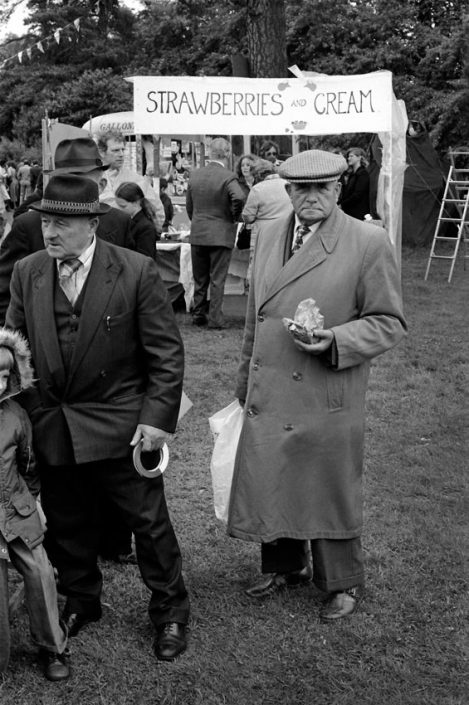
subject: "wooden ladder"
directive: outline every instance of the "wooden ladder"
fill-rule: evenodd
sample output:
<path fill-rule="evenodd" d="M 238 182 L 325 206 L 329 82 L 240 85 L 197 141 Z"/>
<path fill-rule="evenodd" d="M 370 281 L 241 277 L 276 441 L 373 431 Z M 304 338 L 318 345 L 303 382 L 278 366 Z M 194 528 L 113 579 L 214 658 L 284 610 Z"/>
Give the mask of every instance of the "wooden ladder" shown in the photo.
<path fill-rule="evenodd" d="M 457 166 L 459 159 L 469 163 L 469 148 L 463 148 L 449 151 L 451 163 L 433 239 L 425 275 L 427 281 L 432 260 L 437 259 L 450 260 L 451 264 L 448 282 L 451 282 L 459 249 L 462 243 L 464 251 L 464 269 L 466 269 L 466 261 L 469 257 L 468 251 L 469 235 L 469 167 L 461 168 Z M 442 227 L 445 223 L 453 223 L 457 228 L 457 235 L 452 237 L 440 235 Z M 447 243 L 446 247 L 441 243 Z"/>

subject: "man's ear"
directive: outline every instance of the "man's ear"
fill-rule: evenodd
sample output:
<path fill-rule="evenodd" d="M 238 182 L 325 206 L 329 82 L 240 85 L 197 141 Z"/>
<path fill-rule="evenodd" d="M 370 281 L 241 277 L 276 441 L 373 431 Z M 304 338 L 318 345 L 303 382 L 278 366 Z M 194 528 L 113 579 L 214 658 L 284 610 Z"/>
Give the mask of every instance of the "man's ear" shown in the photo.
<path fill-rule="evenodd" d="M 338 200 L 340 196 L 342 188 L 342 183 L 338 181 L 337 180 L 335 187 L 336 196 L 336 200 Z"/>

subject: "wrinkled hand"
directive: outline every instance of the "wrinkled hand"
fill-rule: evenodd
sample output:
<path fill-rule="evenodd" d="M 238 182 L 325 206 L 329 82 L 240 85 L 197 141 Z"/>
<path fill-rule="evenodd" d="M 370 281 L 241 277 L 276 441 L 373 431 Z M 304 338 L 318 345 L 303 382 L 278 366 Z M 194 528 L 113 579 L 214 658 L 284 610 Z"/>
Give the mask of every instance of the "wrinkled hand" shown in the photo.
<path fill-rule="evenodd" d="M 164 443 L 169 441 L 173 435 L 158 428 L 144 424 L 138 424 L 135 432 L 130 444 L 132 446 L 136 446 L 143 438 L 142 451 L 147 452 L 155 451 L 162 447 Z"/>
<path fill-rule="evenodd" d="M 315 329 L 314 332 L 315 342 L 307 344 L 294 337 L 292 337 L 297 348 L 314 355 L 318 355 L 328 350 L 332 345 L 334 338 L 334 334 L 331 330 Z"/>

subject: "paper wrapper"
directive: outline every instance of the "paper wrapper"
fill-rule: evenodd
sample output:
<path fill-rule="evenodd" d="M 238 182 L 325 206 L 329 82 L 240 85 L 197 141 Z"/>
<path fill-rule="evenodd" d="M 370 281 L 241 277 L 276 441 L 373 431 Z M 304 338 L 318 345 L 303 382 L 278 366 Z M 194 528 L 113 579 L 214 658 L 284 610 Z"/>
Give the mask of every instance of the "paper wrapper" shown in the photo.
<path fill-rule="evenodd" d="M 282 321 L 287 331 L 297 339 L 308 344 L 313 342 L 314 336 L 314 330 L 319 329 L 323 329 L 324 325 L 324 318 L 319 309 L 314 299 L 310 298 L 300 302 L 295 313 L 294 319 L 283 318 Z"/>

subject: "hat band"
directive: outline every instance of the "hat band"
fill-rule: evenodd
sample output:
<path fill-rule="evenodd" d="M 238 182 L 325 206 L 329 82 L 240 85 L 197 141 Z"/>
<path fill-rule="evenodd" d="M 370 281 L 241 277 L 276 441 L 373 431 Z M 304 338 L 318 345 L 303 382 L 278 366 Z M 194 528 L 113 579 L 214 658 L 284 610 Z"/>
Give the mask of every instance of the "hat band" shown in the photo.
<path fill-rule="evenodd" d="M 103 166 L 103 161 L 99 158 L 80 158 L 74 157 L 73 159 L 69 159 L 55 160 L 55 169 L 64 168 L 68 168 L 81 167 L 83 166 L 93 168 L 99 168 Z"/>
<path fill-rule="evenodd" d="M 61 212 L 64 214 L 81 214 L 88 213 L 92 214 L 100 210 L 100 204 L 99 200 L 84 203 L 82 202 L 77 202 L 59 201 L 47 199 L 42 199 L 41 208 L 45 210 L 48 209 Z"/>

